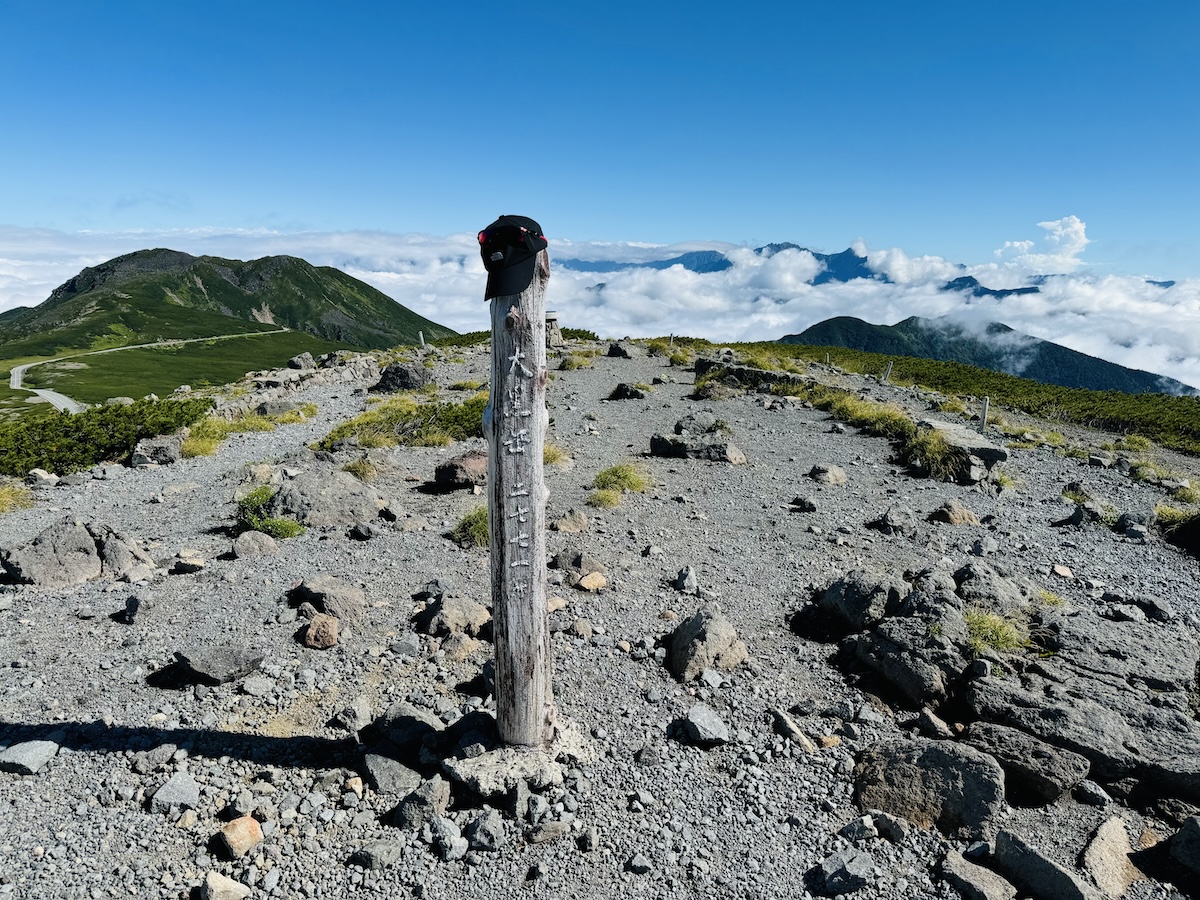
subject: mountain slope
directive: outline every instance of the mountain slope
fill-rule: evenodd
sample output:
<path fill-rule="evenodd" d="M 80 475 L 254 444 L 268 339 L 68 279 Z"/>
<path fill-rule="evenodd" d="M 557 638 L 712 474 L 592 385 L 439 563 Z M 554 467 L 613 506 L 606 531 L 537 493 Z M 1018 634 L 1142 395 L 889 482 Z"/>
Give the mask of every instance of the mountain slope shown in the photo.
<path fill-rule="evenodd" d="M 455 333 L 410 311 L 374 288 L 332 267 L 315 267 L 297 257 L 275 256 L 245 262 L 206 256 L 200 257 L 165 249 L 137 251 L 84 270 L 56 289 L 44 303 L 0 320 L 0 340 L 5 358 L 52 355 L 64 352 L 178 338 L 188 338 L 289 328 L 350 347 L 381 348 L 416 342 L 420 330 L 428 340 Z"/>
<path fill-rule="evenodd" d="M 1128 368 L 1024 334 L 998 322 L 989 323 L 983 330 L 973 330 L 943 319 L 933 320 L 911 317 L 892 326 L 874 325 L 852 317 L 837 317 L 815 324 L 801 333 L 782 337 L 782 343 L 843 347 L 870 352 L 958 362 L 1060 386 L 1139 393 L 1197 394 L 1195 389 L 1176 380 L 1152 373 Z"/>

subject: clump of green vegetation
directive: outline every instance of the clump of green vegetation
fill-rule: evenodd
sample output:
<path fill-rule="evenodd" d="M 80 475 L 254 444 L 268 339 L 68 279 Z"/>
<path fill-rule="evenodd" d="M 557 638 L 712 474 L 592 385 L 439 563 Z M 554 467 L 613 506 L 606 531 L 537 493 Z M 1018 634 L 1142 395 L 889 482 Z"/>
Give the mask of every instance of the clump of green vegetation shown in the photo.
<path fill-rule="evenodd" d="M 564 338 L 570 340 L 593 341 L 599 341 L 598 335 L 593 331 L 587 329 L 568 327 L 560 329 Z"/>
<path fill-rule="evenodd" d="M 1061 495 L 1066 500 L 1079 504 L 1089 503 L 1092 498 L 1084 493 L 1064 488 Z"/>
<path fill-rule="evenodd" d="M 1065 604 L 1063 598 L 1054 592 L 1044 588 L 1039 588 L 1039 598 L 1042 605 L 1052 607 L 1060 607 Z"/>
<path fill-rule="evenodd" d="M 1136 434 L 1131 434 L 1119 439 L 1116 443 L 1116 449 L 1125 450 L 1133 452 L 1142 453 L 1150 451 L 1153 446 L 1153 442 L 1148 438 L 1144 436 Z"/>
<path fill-rule="evenodd" d="M 900 451 L 901 458 L 907 464 L 925 473 L 936 480 L 955 480 L 959 473 L 961 465 L 960 455 L 950 446 L 942 435 L 934 429 L 916 429 L 915 434 L 904 443 Z"/>
<path fill-rule="evenodd" d="M 669 366 L 682 368 L 692 364 L 695 355 L 690 351 L 684 348 L 674 350 L 667 355 Z"/>
<path fill-rule="evenodd" d="M 651 384 L 643 382 L 638 382 L 631 385 L 636 389 L 648 393 L 653 392 L 655 388 Z"/>
<path fill-rule="evenodd" d="M 1164 504 L 1157 504 L 1154 510 L 1158 526 L 1164 533 L 1170 533 L 1196 518 L 1199 514 L 1195 512 L 1184 510 Z"/>
<path fill-rule="evenodd" d="M 275 492 L 269 485 L 263 485 L 254 489 L 238 502 L 235 528 L 239 533 L 251 530 L 262 532 L 274 538 L 283 539 L 299 536 L 305 532 L 305 528 L 293 519 L 278 517 L 268 517 L 265 513 L 265 509 L 273 497 Z"/>
<path fill-rule="evenodd" d="M 296 409 L 276 415 L 267 418 L 277 425 L 299 424 L 311 418 L 317 413 L 318 409 L 317 404 L 309 402 L 302 405 Z"/>
<path fill-rule="evenodd" d="M 464 380 L 455 382 L 449 386 L 449 390 L 458 391 L 468 391 L 475 392 L 483 388 L 485 383 L 481 381 L 471 380 Z"/>
<path fill-rule="evenodd" d="M 476 346 L 482 344 L 491 344 L 491 330 L 484 330 L 440 338 L 432 342 L 435 346 L 443 348 L 454 347 L 461 348 Z"/>
<path fill-rule="evenodd" d="M 1062 450 L 1063 457 L 1074 459 L 1087 459 L 1090 455 L 1086 447 L 1076 445 L 1069 445 Z"/>
<path fill-rule="evenodd" d="M 490 541 L 487 506 L 480 505 L 473 508 L 465 514 L 448 534 L 450 538 L 464 548 L 479 548 L 489 546 Z"/>
<path fill-rule="evenodd" d="M 817 404 L 819 408 L 826 408 L 835 417 L 861 428 L 868 434 L 900 441 L 907 440 L 915 435 L 917 428 L 912 419 L 898 407 L 862 399 L 850 394 L 844 394 L 830 399 L 827 406 L 823 403 Z"/>
<path fill-rule="evenodd" d="M 355 439 L 360 447 L 419 446 L 442 446 L 482 434 L 482 415 L 488 398 L 486 393 L 480 393 L 462 403 L 442 402 L 419 403 L 410 395 L 400 395 L 379 404 L 350 420 L 339 425 L 316 445 L 316 449 L 331 450 L 339 441 Z"/>
<path fill-rule="evenodd" d="M 610 490 L 618 492 L 630 491 L 639 493 L 645 491 L 650 485 L 649 476 L 637 466 L 631 463 L 622 463 L 606 469 L 597 474 L 593 480 L 591 487 L 597 490 Z"/>
<path fill-rule="evenodd" d="M 245 432 L 261 432 L 270 431 L 275 428 L 275 420 L 256 414 L 244 414 L 231 420 L 215 416 L 206 417 L 192 428 L 182 444 L 182 455 L 187 458 L 212 455 L 224 440 L 232 433 Z"/>
<path fill-rule="evenodd" d="M 1044 436 L 1045 443 L 1057 448 L 1062 447 L 1066 444 L 1066 438 L 1061 432 L 1051 431 Z"/>
<path fill-rule="evenodd" d="M 364 455 L 343 465 L 342 470 L 352 475 L 359 480 L 365 483 L 373 481 L 378 475 L 378 467 Z"/>
<path fill-rule="evenodd" d="M 100 462 L 126 460 L 139 440 L 171 433 L 202 418 L 212 405 L 209 398 L 192 398 L 184 400 L 139 400 L 128 406 L 116 404 L 96 407 L 77 414 L 54 412 L 15 422 L 0 423 L 0 475 L 21 477 L 35 467 L 62 475 L 86 469 Z"/>
<path fill-rule="evenodd" d="M 587 505 L 598 508 L 607 509 L 614 508 L 620 504 L 622 496 L 619 491 L 611 489 L 599 489 L 591 492 L 586 501 Z"/>
<path fill-rule="evenodd" d="M 551 442 L 546 442 L 543 446 L 543 465 L 553 465 L 561 463 L 569 458 L 567 452 L 557 445 Z"/>
<path fill-rule="evenodd" d="M 34 504 L 32 491 L 14 479 L 0 478 L 0 514 L 20 509 L 31 508 Z"/>
<path fill-rule="evenodd" d="M 973 655 L 977 657 L 993 653 L 1009 653 L 1018 651 L 1029 645 L 1029 637 L 1027 629 L 1022 622 L 974 606 L 964 611 L 964 618 L 967 628 L 968 646 Z"/>
<path fill-rule="evenodd" d="M 1189 486 L 1181 486 L 1175 489 L 1172 495 L 1174 500 L 1181 503 L 1194 504 L 1200 503 L 1200 492 L 1196 488 Z"/>
<path fill-rule="evenodd" d="M 941 400 L 937 404 L 937 408 L 939 412 L 950 414 L 966 415 L 968 410 L 966 404 L 959 398 L 953 397 Z"/>
<path fill-rule="evenodd" d="M 564 371 L 568 371 L 591 367 L 591 360 L 588 356 L 578 353 L 572 353 L 564 357 L 561 362 L 559 368 Z"/>
<path fill-rule="evenodd" d="M 1010 474 L 1002 470 L 997 469 L 992 472 L 991 478 L 993 482 L 999 489 L 1011 491 L 1015 490 L 1017 482 Z"/>

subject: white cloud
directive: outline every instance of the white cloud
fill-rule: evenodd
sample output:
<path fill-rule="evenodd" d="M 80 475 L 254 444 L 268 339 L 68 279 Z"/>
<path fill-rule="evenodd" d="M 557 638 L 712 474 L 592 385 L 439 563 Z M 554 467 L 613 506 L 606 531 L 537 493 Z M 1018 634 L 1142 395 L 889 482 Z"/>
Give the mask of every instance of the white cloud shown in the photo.
<path fill-rule="evenodd" d="M 874 323 L 892 324 L 915 314 L 929 319 L 953 313 L 955 320 L 980 325 L 997 320 L 1023 332 L 1125 365 L 1157 372 L 1200 387 L 1200 280 L 1186 281 L 1166 290 L 1134 277 L 1088 275 L 1079 271 L 1087 241 L 1085 223 L 1071 216 L 1040 225 L 1047 232 L 1040 247 L 1029 241 L 1008 242 L 1000 260 L 964 267 L 935 256 L 911 257 L 900 249 L 872 250 L 860 242 L 856 247 L 873 269 L 891 279 L 810 285 L 821 264 L 807 251 L 785 250 L 765 258 L 737 245 L 701 241 L 669 245 L 551 241 L 552 276 L 546 298 L 564 325 L 590 328 L 606 336 L 688 334 L 720 341 L 777 339 L 833 316 L 855 316 Z M 294 233 L 208 229 L 112 233 L 68 233 L 0 226 L 0 309 L 39 303 L 57 286 L 85 267 L 137 249 L 159 247 L 244 259 L 277 254 L 297 255 L 317 265 L 333 265 L 373 285 L 414 311 L 462 332 L 488 328 L 488 308 L 483 299 L 485 277 L 474 233 L 442 236 L 374 232 Z M 691 250 L 720 250 L 734 265 L 722 272 L 698 274 L 677 266 L 668 269 L 632 268 L 606 273 L 589 273 L 552 266 L 555 258 L 637 262 L 669 258 Z M 1046 280 L 1038 294 L 975 298 L 939 290 L 950 279 L 969 273 L 991 288 L 1014 287 L 1044 273 L 1064 273 Z"/>

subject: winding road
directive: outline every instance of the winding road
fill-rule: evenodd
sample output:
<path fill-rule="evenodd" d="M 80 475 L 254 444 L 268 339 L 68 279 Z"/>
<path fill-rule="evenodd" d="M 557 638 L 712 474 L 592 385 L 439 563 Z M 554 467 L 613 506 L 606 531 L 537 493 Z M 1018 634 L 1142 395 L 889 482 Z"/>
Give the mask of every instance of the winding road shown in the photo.
<path fill-rule="evenodd" d="M 292 329 L 280 328 L 272 331 L 260 332 L 250 332 L 190 339 L 178 339 L 138 344 L 68 355 L 46 360 L 15 366 L 10 371 L 10 388 L 14 390 L 23 390 L 34 394 L 50 403 L 57 409 L 72 413 L 82 412 L 88 406 L 54 390 L 25 388 L 22 383 L 25 372 L 34 366 L 87 356 L 117 352 L 134 349 L 171 346 L 208 341 L 249 337 L 287 332 Z"/>

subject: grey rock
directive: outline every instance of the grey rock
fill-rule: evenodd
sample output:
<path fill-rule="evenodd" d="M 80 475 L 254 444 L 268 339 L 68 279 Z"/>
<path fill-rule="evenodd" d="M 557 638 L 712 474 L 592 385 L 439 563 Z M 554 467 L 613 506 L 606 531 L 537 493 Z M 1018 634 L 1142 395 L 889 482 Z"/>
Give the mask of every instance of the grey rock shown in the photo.
<path fill-rule="evenodd" d="M 372 712 L 369 698 L 360 695 L 336 714 L 333 719 L 337 725 L 354 734 L 360 731 L 370 724 Z"/>
<path fill-rule="evenodd" d="M 589 520 L 584 512 L 574 509 L 570 509 L 565 516 L 551 522 L 550 526 L 551 530 L 566 533 L 582 533 L 587 531 L 589 526 Z"/>
<path fill-rule="evenodd" d="M 361 624 L 366 606 L 366 595 L 362 588 L 326 574 L 317 574 L 305 577 L 301 584 L 291 591 L 290 598 L 294 604 L 311 603 L 317 610 L 336 617 L 343 623 L 355 629 Z"/>
<path fill-rule="evenodd" d="M 818 605 L 821 610 L 835 617 L 844 625 L 857 630 L 871 626 L 898 609 L 901 603 L 911 591 L 911 587 L 901 576 L 891 573 L 856 569 L 829 585 L 819 599 Z"/>
<path fill-rule="evenodd" d="M 445 726 L 441 719 L 429 712 L 406 701 L 398 701 L 389 707 L 377 724 L 381 732 L 403 753 L 412 754 L 417 752 L 428 736 L 435 736 L 444 730 Z"/>
<path fill-rule="evenodd" d="M 428 824 L 432 842 L 442 859 L 446 861 L 453 861 L 463 858 L 469 850 L 469 842 L 461 836 L 460 828 L 450 819 L 440 815 L 432 818 Z"/>
<path fill-rule="evenodd" d="M 907 536 L 913 535 L 917 529 L 917 517 L 915 511 L 909 507 L 899 504 L 894 504 L 888 508 L 880 518 L 867 524 L 885 534 Z"/>
<path fill-rule="evenodd" d="M 578 846 L 581 851 L 587 853 L 594 852 L 599 846 L 599 830 L 594 826 L 589 826 L 579 835 L 578 842 Z"/>
<path fill-rule="evenodd" d="M 468 488 L 478 485 L 485 485 L 487 481 L 488 467 L 488 455 L 486 451 L 472 450 L 454 457 L 436 465 L 434 479 L 436 484 L 444 487 L 457 488 Z"/>
<path fill-rule="evenodd" d="M 647 393 L 631 384 L 621 382 L 617 384 L 607 399 L 615 401 L 628 400 L 641 400 L 647 398 Z"/>
<path fill-rule="evenodd" d="M 268 516 L 292 518 L 303 525 L 313 527 L 354 524 L 375 519 L 386 504 L 376 491 L 350 474 L 332 466 L 326 467 L 316 466 L 297 473 L 296 477 L 284 482 L 266 505 L 264 511 Z"/>
<path fill-rule="evenodd" d="M 68 587 L 101 577 L 119 578 L 138 565 L 154 566 L 154 561 L 134 544 L 106 525 L 99 523 L 87 523 L 71 518 L 67 518 L 46 528 L 29 543 L 6 552 L 0 558 L 0 565 L 12 582 L 54 589 Z"/>
<path fill-rule="evenodd" d="M 941 875 L 944 880 L 961 893 L 966 900 L 1015 900 L 1017 892 L 1015 887 L 999 875 L 984 867 L 968 860 L 952 848 L 944 858 L 941 867 Z"/>
<path fill-rule="evenodd" d="M 617 358 L 630 359 L 642 357 L 648 355 L 646 350 L 639 345 L 624 341 L 610 343 L 606 356 L 613 358 Z"/>
<path fill-rule="evenodd" d="M 521 784 L 533 791 L 543 791 L 551 787 L 561 786 L 563 782 L 562 768 L 546 751 L 524 748 L 502 747 L 471 758 L 462 759 L 448 758 L 442 762 L 443 769 L 449 777 L 485 799 L 503 799 Z"/>
<path fill-rule="evenodd" d="M 745 661 L 749 655 L 746 646 L 739 638 L 733 627 L 715 605 L 707 605 L 679 624 L 667 638 L 668 666 L 675 677 L 684 682 L 692 681 L 706 669 L 731 670 Z"/>
<path fill-rule="evenodd" d="M 713 746 L 726 743 L 731 739 L 728 727 L 715 710 L 703 703 L 695 703 L 681 722 L 685 735 L 689 741 L 700 746 Z"/>
<path fill-rule="evenodd" d="M 1083 868 L 1107 897 L 1123 897 L 1131 886 L 1141 875 L 1131 860 L 1132 849 L 1124 820 L 1118 816 L 1111 816 L 1096 829 L 1084 850 L 1081 860 Z"/>
<path fill-rule="evenodd" d="M 817 464 L 812 467 L 808 473 L 808 477 L 820 484 L 833 485 L 844 485 L 849 481 L 845 469 L 840 466 L 831 464 Z"/>
<path fill-rule="evenodd" d="M 653 865 L 647 857 L 640 853 L 636 853 L 625 862 L 625 869 L 633 874 L 642 875 L 649 873 L 652 869 Z"/>
<path fill-rule="evenodd" d="M 365 845 L 353 853 L 350 862 L 373 871 L 380 871 L 393 865 L 401 859 L 404 845 L 398 842 L 386 840 L 376 840 Z"/>
<path fill-rule="evenodd" d="M 396 654 L 401 657 L 413 657 L 419 655 L 421 651 L 421 640 L 419 635 L 414 632 L 407 632 L 398 638 L 391 644 L 390 649 Z"/>
<path fill-rule="evenodd" d="M 479 815 L 472 819 L 465 829 L 465 834 L 471 849 L 490 852 L 499 850 L 507 843 L 507 837 L 504 819 L 498 811 L 486 807 Z"/>
<path fill-rule="evenodd" d="M 262 402 L 255 408 L 255 412 L 260 415 L 270 417 L 280 416 L 300 410 L 300 404 L 294 401 L 273 399 Z"/>
<path fill-rule="evenodd" d="M 782 709 L 777 707 L 771 709 L 776 732 L 791 741 L 793 745 L 807 753 L 815 753 L 818 749 L 811 739 L 802 731 L 794 720 Z"/>
<path fill-rule="evenodd" d="M 1089 779 L 1084 779 L 1075 788 L 1073 795 L 1079 802 L 1093 806 L 1105 806 L 1112 802 L 1112 797 L 1097 783 Z"/>
<path fill-rule="evenodd" d="M 788 510 L 795 512 L 807 513 L 816 512 L 818 508 L 816 501 L 810 497 L 806 496 L 796 496 L 789 502 Z"/>
<path fill-rule="evenodd" d="M 32 775 L 38 773 L 60 750 L 59 744 L 49 740 L 35 740 L 14 744 L 0 752 L 0 771 L 10 772 L 23 775 Z"/>
<path fill-rule="evenodd" d="M 1032 596 L 1032 589 L 1026 585 L 1004 576 L 993 566 L 981 561 L 973 561 L 958 569 L 954 574 L 958 594 L 965 602 L 1002 615 L 1010 615 L 1022 612 Z"/>
<path fill-rule="evenodd" d="M 379 381 L 367 390 L 374 393 L 394 393 L 392 392 L 418 390 L 433 381 L 432 373 L 424 365 L 418 364 L 396 362 L 388 365 L 380 374 Z"/>
<path fill-rule="evenodd" d="M 378 753 L 367 753 L 364 757 L 363 766 L 370 783 L 374 789 L 380 793 L 404 796 L 417 789 L 422 781 L 420 774 L 392 757 Z"/>
<path fill-rule="evenodd" d="M 692 594 L 696 593 L 698 586 L 698 581 L 696 573 L 693 567 L 689 565 L 680 570 L 673 583 L 674 587 L 681 592 Z"/>
<path fill-rule="evenodd" d="M 967 739 L 968 744 L 996 758 L 1006 774 L 1006 789 L 1011 798 L 1026 802 L 1032 800 L 1039 804 L 1052 804 L 1086 777 L 1091 766 L 1086 758 L 1076 753 L 1051 745 L 1019 730 L 988 722 L 977 722 L 971 726 Z"/>
<path fill-rule="evenodd" d="M 175 652 L 176 657 L 201 681 L 212 684 L 224 684 L 246 676 L 257 669 L 265 657 L 264 653 L 245 647 L 233 645 L 217 645 Z"/>
<path fill-rule="evenodd" d="M 832 895 L 842 895 L 855 892 L 868 886 L 873 878 L 875 862 L 871 855 L 863 851 L 852 847 L 839 850 L 824 859 L 819 866 L 822 887 L 826 893 Z"/>
<path fill-rule="evenodd" d="M 450 800 L 450 785 L 438 775 L 422 784 L 403 799 L 393 812 L 393 818 L 397 826 L 412 829 L 418 829 L 436 818 L 445 816 Z"/>
<path fill-rule="evenodd" d="M 1049 859 L 1012 832 L 1001 830 L 996 837 L 993 859 L 996 869 L 1020 890 L 1028 892 L 1041 900 L 1104 900 L 1104 895 L 1079 876 Z"/>
<path fill-rule="evenodd" d="M 570 823 L 555 820 L 543 823 L 531 829 L 526 835 L 527 842 L 532 845 L 551 842 L 566 836 L 570 831 Z"/>
<path fill-rule="evenodd" d="M 920 827 L 937 826 L 944 834 L 964 833 L 973 837 L 990 834 L 994 829 L 1004 801 L 1004 772 L 993 758 L 969 747 L 948 742 L 918 739 L 880 743 L 864 751 L 854 771 L 856 801 L 861 809 L 878 809 L 904 818 Z"/>
<path fill-rule="evenodd" d="M 234 540 L 232 548 L 233 555 L 239 559 L 259 558 L 263 556 L 274 555 L 278 552 L 278 546 L 271 536 L 258 531 L 251 530 L 242 533 Z"/>
<path fill-rule="evenodd" d="M 740 465 L 746 464 L 748 460 L 744 452 L 729 440 L 706 437 L 696 438 L 654 434 L 650 440 L 650 454 L 655 457 L 696 459 Z"/>
<path fill-rule="evenodd" d="M 1009 455 L 1006 449 L 988 440 L 977 431 L 962 425 L 935 420 L 924 420 L 919 423 L 920 427 L 929 428 L 937 432 L 958 455 L 960 460 L 960 481 L 967 480 L 963 474 L 969 466 L 968 458 L 973 457 L 981 461 L 986 470 L 990 470 L 997 465 L 1006 461 Z"/>
<path fill-rule="evenodd" d="M 195 809 L 199 806 L 200 790 L 198 783 L 187 771 L 180 771 L 173 774 L 153 795 L 151 801 L 151 811 L 158 813 L 164 813 L 175 807 Z"/>
<path fill-rule="evenodd" d="M 130 465 L 134 467 L 143 467 L 153 465 L 170 465 L 178 462 L 182 455 L 183 433 L 178 433 L 171 435 L 143 439 L 137 442 L 130 458 Z"/>
<path fill-rule="evenodd" d="M 302 370 L 314 369 L 318 366 L 310 352 L 306 351 L 289 359 L 287 363 L 287 368 Z"/>
<path fill-rule="evenodd" d="M 418 616 L 418 626 L 430 635 L 467 634 L 477 638 L 491 620 L 491 613 L 485 606 L 469 598 L 448 596 L 432 602 L 423 613 Z"/>
<path fill-rule="evenodd" d="M 200 900 L 246 900 L 251 896 L 252 890 L 244 884 L 215 871 L 208 871 L 199 889 Z"/>
<path fill-rule="evenodd" d="M 1169 851 L 1171 858 L 1185 868 L 1194 875 L 1200 876 L 1200 816 L 1190 816 L 1179 830 L 1170 840 Z"/>
<path fill-rule="evenodd" d="M 164 768 L 178 749 L 176 745 L 171 743 L 165 743 L 144 752 L 136 754 L 131 768 L 136 774 L 147 775 Z"/>

